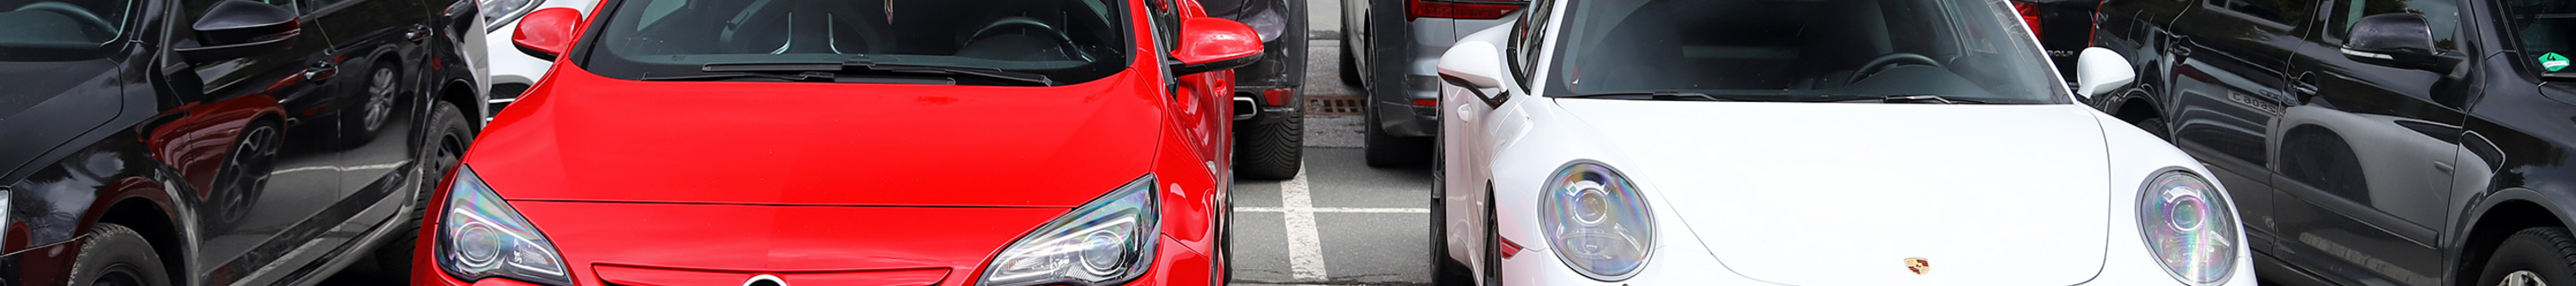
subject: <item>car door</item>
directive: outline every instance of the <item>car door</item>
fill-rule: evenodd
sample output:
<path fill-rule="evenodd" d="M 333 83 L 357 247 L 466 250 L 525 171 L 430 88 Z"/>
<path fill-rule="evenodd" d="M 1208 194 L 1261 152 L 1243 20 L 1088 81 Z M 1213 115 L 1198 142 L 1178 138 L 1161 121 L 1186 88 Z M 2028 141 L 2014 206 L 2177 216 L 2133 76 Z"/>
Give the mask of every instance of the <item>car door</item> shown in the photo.
<path fill-rule="evenodd" d="M 382 220 L 379 213 L 363 213 L 358 211 L 387 199 L 392 192 L 411 185 L 402 183 L 412 174 L 406 164 L 418 157 L 411 146 L 416 132 L 412 128 L 424 104 L 417 79 L 429 72 L 416 60 L 426 55 L 421 44 L 433 34 L 427 24 L 429 10 L 418 0 L 307 0 L 312 11 L 308 16 L 325 28 L 323 34 L 332 43 L 327 51 L 329 63 L 340 68 L 342 74 L 328 81 L 333 118 L 341 126 L 343 155 L 340 165 L 344 173 L 332 212 L 359 215 L 355 217 L 316 218 L 330 220 L 352 219 L 362 221 Z M 370 224 L 341 224 L 354 228 L 374 227 Z"/>
<path fill-rule="evenodd" d="M 304 222 L 330 203 L 312 198 L 337 198 L 340 154 L 336 145 L 336 123 L 315 116 L 314 110 L 326 107 L 309 99 L 327 93 L 319 83 L 334 75 L 322 58 L 327 45 L 310 17 L 299 19 L 302 31 L 288 48 L 231 59 L 206 61 L 190 60 L 178 65 L 160 65 L 172 80 L 166 82 L 169 92 L 194 93 L 181 98 L 204 98 L 199 104 L 247 99 L 272 100 L 285 111 L 281 119 L 252 123 L 275 127 L 276 143 L 261 155 L 252 157 L 237 173 L 222 175 L 204 205 L 193 208 L 199 230 L 197 253 L 192 264 L 208 266 L 188 274 L 208 285 L 230 285 L 278 261 L 282 256 L 317 234 L 319 226 Z M 169 36 L 173 49 L 208 47 L 199 34 L 186 27 L 204 17 L 211 6 L 226 0 L 184 0 Z M 269 0 L 265 3 L 296 11 L 300 5 L 293 0 Z"/>
<path fill-rule="evenodd" d="M 2199 6 L 2179 16 L 2171 27 L 2175 35 L 2166 50 L 2174 65 L 2165 77 L 2172 82 L 2164 91 L 2171 102 L 2166 123 L 2177 146 L 2212 167 L 2212 176 L 2228 187 L 2248 223 L 2254 250 L 2269 249 L 2272 230 L 2266 220 L 2270 216 L 2269 163 L 2265 127 L 2277 116 L 2290 96 L 2284 87 L 2287 58 L 2299 44 L 2299 26 L 2316 8 L 2317 0 L 2201 0 Z"/>
<path fill-rule="evenodd" d="M 2395 1 L 2332 0 L 2323 19 L 2291 64 L 2292 101 L 2268 132 L 2275 155 L 2273 186 L 2278 194 L 2273 212 L 2287 257 L 2294 264 L 2344 284 L 2435 285 L 2444 271 L 2435 230 L 2449 219 L 2449 199 L 2467 95 L 2475 90 L 2463 73 L 2452 73 L 2464 52 L 2457 39 L 2460 0 L 2425 0 Z M 2364 17 L 2390 13 L 2413 13 L 2423 16 L 2432 29 L 2438 55 L 2451 55 L 2450 66 L 2425 68 L 2372 60 L 2372 54 L 2344 48 L 2355 23 Z"/>

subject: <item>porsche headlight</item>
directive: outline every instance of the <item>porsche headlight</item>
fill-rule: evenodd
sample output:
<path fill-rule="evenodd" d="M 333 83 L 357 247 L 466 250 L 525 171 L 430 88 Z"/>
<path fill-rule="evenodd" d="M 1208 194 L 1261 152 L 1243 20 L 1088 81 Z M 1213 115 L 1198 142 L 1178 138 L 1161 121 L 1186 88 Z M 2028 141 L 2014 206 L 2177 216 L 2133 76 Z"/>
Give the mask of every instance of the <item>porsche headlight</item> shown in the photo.
<path fill-rule="evenodd" d="M 2206 285 L 2222 281 L 2230 275 L 2238 258 L 2238 224 L 2230 202 L 2220 197 L 2219 190 L 2203 178 L 2183 170 L 2167 170 L 2148 179 L 2138 201 L 2139 227 L 2146 244 L 2157 261 L 2179 280 L 2192 285 Z"/>
<path fill-rule="evenodd" d="M 1539 199 L 1540 225 L 1550 246 L 1559 259 L 1577 272 L 1593 279 L 1605 281 L 1620 281 L 1633 276 L 1644 264 L 1654 249 L 1654 223 L 1649 205 L 1641 196 L 1637 187 L 1627 178 L 1608 166 L 1593 161 L 1578 161 L 1558 169 L 1550 178 Z"/>
<path fill-rule="evenodd" d="M 979 285 L 992 286 L 1055 285 L 1119 285 L 1135 280 L 1147 271 L 1153 260 L 1155 246 L 1158 242 L 1156 180 L 1152 175 L 1147 175 L 1059 217 L 1005 248 L 985 269 Z"/>
<path fill-rule="evenodd" d="M 451 276 L 467 282 L 494 277 L 500 277 L 538 284 L 563 286 L 573 284 L 562 259 L 550 241 L 500 197 L 468 167 L 460 166 L 450 183 L 450 192 L 437 232 L 434 254 L 436 263 Z"/>

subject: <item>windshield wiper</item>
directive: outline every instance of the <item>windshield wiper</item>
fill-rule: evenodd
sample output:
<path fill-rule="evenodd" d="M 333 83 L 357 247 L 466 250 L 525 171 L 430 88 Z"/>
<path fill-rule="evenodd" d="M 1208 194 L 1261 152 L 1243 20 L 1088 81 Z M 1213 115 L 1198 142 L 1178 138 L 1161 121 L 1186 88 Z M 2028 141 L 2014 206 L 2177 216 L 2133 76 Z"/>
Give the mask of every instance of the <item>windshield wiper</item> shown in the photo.
<path fill-rule="evenodd" d="M 1836 102 L 1870 102 L 1893 103 L 1928 103 L 1951 104 L 1972 104 L 1985 103 L 1984 101 L 1965 99 L 1952 99 L 1930 94 L 1907 94 L 1903 95 L 1868 96 L 1860 95 L 1850 95 L 1832 96 L 1842 98 L 1855 98 L 1851 99 L 1840 100 Z"/>
<path fill-rule="evenodd" d="M 1724 96 L 1693 92 L 1669 91 L 1653 91 L 1651 92 L 1604 93 L 1557 96 L 1565 98 L 1599 98 L 1622 99 L 1671 100 L 1729 101 L 1776 101 L 1737 96 Z"/>
<path fill-rule="evenodd" d="M 656 76 L 649 73 L 643 76 L 640 80 L 649 81 L 688 81 L 734 79 L 739 78 L 760 78 L 802 82 L 829 82 L 837 78 L 835 74 L 827 72 L 773 73 L 727 72 L 729 73 L 714 73 L 668 76 Z"/>
<path fill-rule="evenodd" d="M 1046 86 L 1054 86 L 1054 82 L 1046 76 L 1041 74 L 1009 71 L 991 68 L 954 67 L 948 66 L 891 64 L 877 63 L 862 57 L 858 57 L 839 62 L 765 62 L 709 63 L 702 66 L 701 71 L 713 73 L 725 72 L 744 73 L 778 73 L 782 72 L 811 73 L 817 72 L 845 74 L 866 73 L 895 74 L 912 74 L 942 76 L 970 76 L 980 78 Z"/>

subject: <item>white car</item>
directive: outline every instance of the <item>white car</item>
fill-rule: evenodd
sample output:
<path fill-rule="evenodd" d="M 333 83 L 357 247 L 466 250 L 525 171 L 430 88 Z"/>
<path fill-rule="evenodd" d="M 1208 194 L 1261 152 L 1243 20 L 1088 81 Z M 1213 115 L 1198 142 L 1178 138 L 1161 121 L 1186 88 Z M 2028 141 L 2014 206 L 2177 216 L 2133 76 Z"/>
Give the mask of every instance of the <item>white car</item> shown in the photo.
<path fill-rule="evenodd" d="M 553 63 L 551 58 L 537 58 L 511 44 L 517 30 L 517 20 L 529 12 L 540 9 L 560 7 L 573 9 L 587 15 L 601 0 L 475 0 L 479 3 L 488 32 L 485 41 L 489 43 L 502 43 L 488 46 L 487 57 L 490 63 L 490 96 L 487 116 L 496 115 L 529 87 L 542 78 Z"/>
<path fill-rule="evenodd" d="M 1439 65 L 1443 81 L 1438 185 L 1433 201 L 1432 270 L 1439 285 L 1497 282 L 1505 285 L 2254 285 L 2253 268 L 2232 200 L 2199 163 L 2158 138 L 2076 102 L 2008 2 L 1987 0 L 1538 0 L 1518 21 L 1471 35 L 1447 52 Z M 2128 82 L 2123 61 L 2086 61 L 2084 78 L 2087 91 Z"/>

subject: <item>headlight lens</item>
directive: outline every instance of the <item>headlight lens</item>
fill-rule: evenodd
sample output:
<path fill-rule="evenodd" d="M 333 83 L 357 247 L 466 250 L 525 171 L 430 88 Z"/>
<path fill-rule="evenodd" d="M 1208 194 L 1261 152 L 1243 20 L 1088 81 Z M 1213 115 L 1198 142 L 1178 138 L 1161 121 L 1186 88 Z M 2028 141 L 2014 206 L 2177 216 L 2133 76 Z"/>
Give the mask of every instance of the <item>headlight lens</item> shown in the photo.
<path fill-rule="evenodd" d="M 1552 175 L 1540 197 L 1541 225 L 1550 246 L 1561 260 L 1579 273 L 1596 280 L 1617 281 L 1633 276 L 1649 257 L 1654 247 L 1654 223 L 1649 205 L 1639 194 L 1639 190 L 1630 180 L 1606 165 L 1589 161 L 1578 161 L 1561 168 Z"/>
<path fill-rule="evenodd" d="M 2220 191 L 2201 177 L 2182 170 L 2168 170 L 2150 178 L 2145 184 L 2138 201 L 2139 227 L 2153 255 L 2170 273 L 2183 282 L 2197 284 L 2217 283 L 2230 275 L 2237 260 L 2238 225 L 2230 203 L 2216 193 Z"/>
<path fill-rule="evenodd" d="M 481 19 L 487 26 L 488 31 L 497 31 L 526 13 L 531 11 L 537 4 L 541 4 L 543 0 L 479 0 L 478 4 L 481 15 Z"/>
<path fill-rule="evenodd" d="M 1134 280 L 1146 272 L 1152 261 L 1158 237 L 1155 177 L 1147 175 L 1055 219 L 1003 250 L 984 271 L 980 285 L 993 286 L 1050 285 L 1118 285 Z"/>
<path fill-rule="evenodd" d="M 468 167 L 460 166 L 450 184 L 444 217 L 440 218 L 434 253 L 437 264 L 451 276 L 469 282 L 492 277 L 500 277 L 546 285 L 572 285 L 571 280 L 558 253 L 547 238 L 503 200 Z"/>

